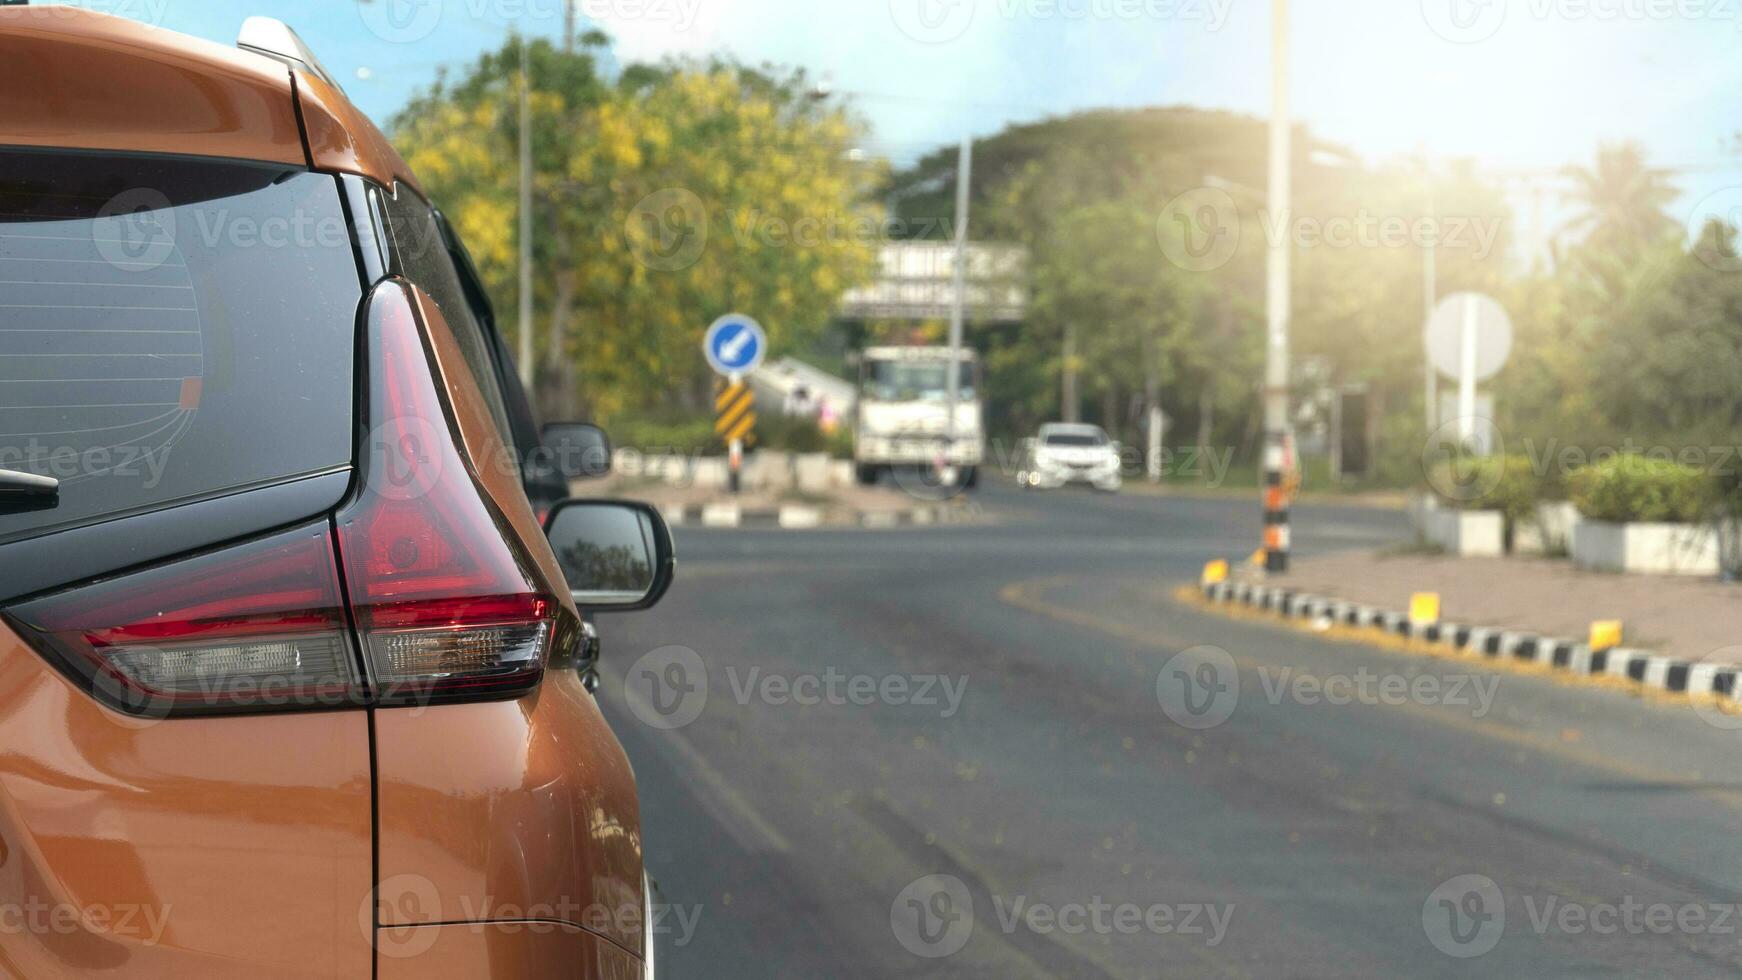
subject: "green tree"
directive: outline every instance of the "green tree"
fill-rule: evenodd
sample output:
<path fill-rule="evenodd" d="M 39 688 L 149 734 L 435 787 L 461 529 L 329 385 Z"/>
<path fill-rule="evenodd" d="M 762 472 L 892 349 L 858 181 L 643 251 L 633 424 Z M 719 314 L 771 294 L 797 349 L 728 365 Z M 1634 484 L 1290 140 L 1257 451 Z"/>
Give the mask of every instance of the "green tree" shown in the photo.
<path fill-rule="evenodd" d="M 842 104 L 815 97 L 806 76 L 716 62 L 629 66 L 615 80 L 602 77 L 597 63 L 606 39 L 590 34 L 574 52 L 534 40 L 527 51 L 533 124 L 535 307 L 540 406 L 547 416 L 587 413 L 602 419 L 677 401 L 699 411 L 707 401 L 708 374 L 697 349 L 701 329 L 715 316 L 738 309 L 759 317 L 777 350 L 804 346 L 825 327 L 842 293 L 872 274 L 881 212 L 863 202 L 878 174 L 850 158 L 864 127 Z M 394 121 L 395 140 L 473 250 L 492 295 L 505 300 L 516 295 L 517 160 L 520 42 L 511 41 L 451 82 L 444 79 L 412 102 Z M 505 326 L 515 332 L 514 303 L 499 303 Z"/>
<path fill-rule="evenodd" d="M 1565 230 L 1578 237 L 1578 246 L 1570 255 L 1574 267 L 1592 276 L 1611 298 L 1620 295 L 1629 268 L 1637 258 L 1674 236 L 1679 225 L 1666 213 L 1678 194 L 1667 171 L 1648 165 L 1644 149 L 1634 142 L 1601 146 L 1593 167 L 1571 166 L 1562 171 L 1574 184 L 1570 199 L 1582 209 Z"/>

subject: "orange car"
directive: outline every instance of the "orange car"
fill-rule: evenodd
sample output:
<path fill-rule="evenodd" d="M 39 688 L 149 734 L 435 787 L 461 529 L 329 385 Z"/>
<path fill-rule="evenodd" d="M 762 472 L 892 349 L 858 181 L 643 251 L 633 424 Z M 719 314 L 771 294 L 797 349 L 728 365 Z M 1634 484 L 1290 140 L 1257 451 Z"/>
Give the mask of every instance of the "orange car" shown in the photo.
<path fill-rule="evenodd" d="M 476 275 L 458 240 L 397 155 L 287 27 L 251 19 L 235 50 L 69 7 L 0 6 L 0 548 L 0 974 L 9 977 L 632 977 L 652 974 L 649 909 L 634 775 L 590 692 L 595 641 L 585 611 L 651 606 L 672 578 L 671 535 L 650 508 L 606 501 L 560 501 L 569 479 L 603 472 L 610 454 L 602 432 L 577 424 L 538 431 Z"/>

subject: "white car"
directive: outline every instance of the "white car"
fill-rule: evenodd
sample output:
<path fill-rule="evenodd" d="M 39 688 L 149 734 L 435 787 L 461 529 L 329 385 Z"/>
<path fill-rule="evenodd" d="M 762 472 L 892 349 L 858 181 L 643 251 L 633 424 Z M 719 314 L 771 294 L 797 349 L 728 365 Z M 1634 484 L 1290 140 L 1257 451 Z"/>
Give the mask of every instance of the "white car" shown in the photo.
<path fill-rule="evenodd" d="M 1030 440 L 1018 481 L 1025 487 L 1039 489 L 1055 489 L 1073 482 L 1087 483 L 1102 491 L 1115 492 L 1122 486 L 1121 457 L 1118 444 L 1109 439 L 1105 431 L 1098 426 L 1083 424 L 1053 423 L 1042 426 L 1037 436 Z"/>

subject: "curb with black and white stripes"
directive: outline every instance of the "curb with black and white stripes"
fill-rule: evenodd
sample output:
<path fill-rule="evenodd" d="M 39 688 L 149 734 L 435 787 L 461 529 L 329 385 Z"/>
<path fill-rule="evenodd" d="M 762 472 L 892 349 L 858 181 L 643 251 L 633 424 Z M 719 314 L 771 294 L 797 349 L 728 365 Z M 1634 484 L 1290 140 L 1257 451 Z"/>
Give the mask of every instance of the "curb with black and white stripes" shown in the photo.
<path fill-rule="evenodd" d="M 699 505 L 660 508 L 669 525 L 711 528 L 809 529 L 829 527 L 859 527 L 867 529 L 884 529 L 962 523 L 978 517 L 978 506 L 930 505 L 895 511 L 864 511 L 844 515 L 825 507 L 801 504 L 748 508 L 729 501 Z"/>
<path fill-rule="evenodd" d="M 1646 651 L 1622 647 L 1594 651 L 1587 643 L 1522 631 L 1506 630 L 1444 622 L 1414 624 L 1406 613 L 1251 582 L 1223 582 L 1203 585 L 1203 592 L 1210 601 L 1272 612 L 1280 616 L 1371 629 L 1493 659 L 1507 659 L 1546 666 L 1580 676 L 1606 677 L 1633 682 L 1643 688 L 1693 696 L 1712 696 L 1740 704 L 1737 679 L 1742 667 L 1724 664 L 1696 663 Z"/>

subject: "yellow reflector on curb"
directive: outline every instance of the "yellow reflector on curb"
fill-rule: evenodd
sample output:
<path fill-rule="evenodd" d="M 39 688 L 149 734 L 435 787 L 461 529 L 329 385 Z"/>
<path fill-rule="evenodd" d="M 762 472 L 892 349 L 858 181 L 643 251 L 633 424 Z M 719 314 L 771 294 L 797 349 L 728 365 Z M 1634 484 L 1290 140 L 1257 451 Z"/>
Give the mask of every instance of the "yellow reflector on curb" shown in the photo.
<path fill-rule="evenodd" d="M 1229 573 L 1229 563 L 1225 560 L 1217 560 L 1205 563 L 1202 580 L 1204 584 L 1218 584 L 1226 581 Z"/>
<path fill-rule="evenodd" d="M 1409 619 L 1412 624 L 1423 625 L 1437 623 L 1440 618 L 1440 597 L 1438 593 L 1428 592 L 1422 592 L 1411 595 L 1409 607 Z"/>
<path fill-rule="evenodd" d="M 1593 651 L 1607 650 L 1620 646 L 1623 635 L 1623 622 L 1618 620 L 1593 621 L 1590 628 L 1589 645 Z"/>

